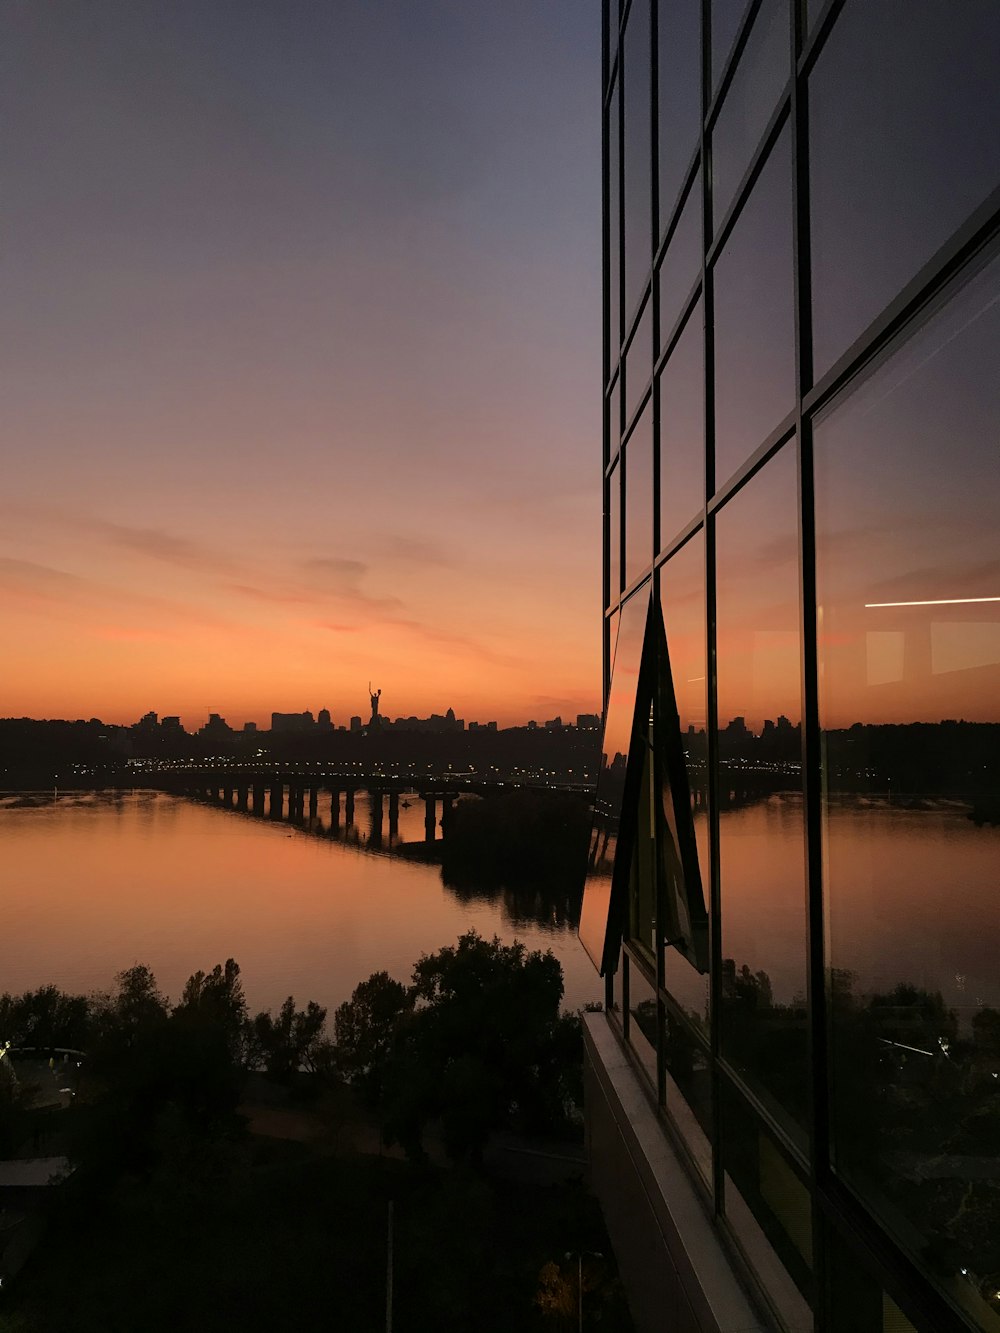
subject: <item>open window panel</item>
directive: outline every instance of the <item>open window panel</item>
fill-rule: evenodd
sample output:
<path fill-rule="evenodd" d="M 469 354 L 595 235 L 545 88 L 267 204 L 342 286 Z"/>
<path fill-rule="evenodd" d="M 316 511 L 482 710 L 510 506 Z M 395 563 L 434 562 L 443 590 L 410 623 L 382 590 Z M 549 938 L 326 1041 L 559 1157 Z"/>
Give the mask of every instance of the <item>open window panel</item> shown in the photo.
<path fill-rule="evenodd" d="M 652 602 L 648 584 L 621 607 L 610 679 L 579 934 L 582 944 L 602 975 L 616 970 L 627 901 L 635 833 L 636 815 L 655 679 L 651 657 L 649 626 Z"/>
<path fill-rule="evenodd" d="M 657 711 L 653 760 L 656 852 L 659 911 L 667 943 L 680 951 L 700 972 L 708 971 L 708 919 L 696 849 L 690 789 L 664 630 L 659 606 L 646 587 L 622 606 L 609 690 L 580 927 L 581 942 L 602 975 L 616 970 L 622 936 L 629 917 L 630 887 L 640 825 L 644 773 L 648 785 L 650 768 L 650 713 L 655 698 Z"/>
<path fill-rule="evenodd" d="M 658 913 L 662 924 L 664 948 L 673 947 L 701 974 L 709 973 L 709 919 L 695 836 L 693 802 L 669 650 L 659 606 L 651 620 L 656 639 L 656 691 L 653 735 L 655 786 L 658 796 L 655 806 L 658 895 Z"/>

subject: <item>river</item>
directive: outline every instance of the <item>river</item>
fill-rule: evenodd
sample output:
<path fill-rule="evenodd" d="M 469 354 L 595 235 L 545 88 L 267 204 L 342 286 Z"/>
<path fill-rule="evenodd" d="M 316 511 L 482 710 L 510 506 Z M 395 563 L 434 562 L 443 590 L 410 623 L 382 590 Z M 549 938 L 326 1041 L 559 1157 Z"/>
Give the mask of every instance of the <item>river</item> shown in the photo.
<path fill-rule="evenodd" d="M 443 884 L 439 867 L 372 850 L 364 840 L 372 820 L 366 797 L 359 793 L 353 833 L 360 844 L 314 835 L 302 828 L 149 791 L 0 798 L 0 989 L 17 992 L 50 982 L 75 993 L 109 988 L 115 973 L 139 961 L 151 966 L 163 991 L 175 999 L 192 971 L 237 958 L 251 1009 L 274 1008 L 290 993 L 300 1005 L 313 998 L 332 1012 L 370 972 L 383 969 L 404 982 L 420 953 L 436 951 L 470 929 L 554 952 L 564 968 L 566 1008 L 602 998 L 602 986 L 563 910 L 548 907 L 542 895 L 457 892 Z M 832 887 L 827 904 L 828 949 L 832 965 L 851 975 L 857 991 L 887 990 L 902 981 L 940 992 L 966 1023 L 982 1005 L 1000 1006 L 1000 828 L 975 826 L 958 808 L 903 809 L 851 797 L 831 807 L 825 830 L 825 860 Z M 787 1003 L 805 988 L 805 923 L 800 802 L 781 796 L 721 814 L 724 953 L 769 975 L 777 1002 Z M 671 984 L 692 1011 L 705 1008 L 706 978 L 672 974 Z M 424 803 L 400 808 L 397 839 L 420 843 L 424 837 Z"/>
<path fill-rule="evenodd" d="M 107 990 L 117 972 L 139 961 L 152 968 L 162 991 L 176 1000 L 189 974 L 232 957 L 239 961 L 250 1010 L 275 1008 L 291 993 L 300 1006 L 312 999 L 332 1011 L 371 973 L 381 969 L 406 982 L 417 957 L 452 943 L 468 929 L 557 954 L 565 977 L 564 1006 L 572 1009 L 602 997 L 602 985 L 570 925 L 513 918 L 501 895 L 464 901 L 443 885 L 439 868 L 311 834 L 302 829 L 150 791 L 111 793 L 75 793 L 43 798 L 0 796 L 0 991 L 18 992 L 51 982 L 72 993 Z M 419 842 L 424 834 L 422 801 L 400 811 L 400 838 Z M 367 797 L 358 795 L 356 828 L 368 827 Z"/>

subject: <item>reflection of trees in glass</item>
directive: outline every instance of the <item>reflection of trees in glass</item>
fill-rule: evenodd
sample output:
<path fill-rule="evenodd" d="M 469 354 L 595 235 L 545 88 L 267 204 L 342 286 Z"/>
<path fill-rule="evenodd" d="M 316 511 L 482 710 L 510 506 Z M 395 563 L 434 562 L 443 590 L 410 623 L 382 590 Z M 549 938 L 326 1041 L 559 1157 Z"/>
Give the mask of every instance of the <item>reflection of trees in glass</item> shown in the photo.
<path fill-rule="evenodd" d="M 655 1050 L 657 1045 L 657 1008 L 655 999 L 650 998 L 641 1001 L 630 1009 L 630 1015 L 645 1038 Z"/>
<path fill-rule="evenodd" d="M 956 1013 L 946 1007 L 941 994 L 903 982 L 887 993 L 855 996 L 850 973 L 831 973 L 833 1127 L 837 1168 L 920 1258 L 966 1310 L 983 1323 L 986 1307 L 1000 1316 L 1000 1010 L 984 1007 L 976 1013 L 969 1032 L 961 1032 Z"/>
<path fill-rule="evenodd" d="M 722 960 L 722 1019 L 723 1047 L 726 1057 L 777 1102 L 798 1124 L 804 1124 L 807 1113 L 808 1077 L 808 1043 L 805 999 L 798 996 L 788 1005 L 774 1003 L 771 979 L 766 971 L 753 971 L 745 964 L 738 966 L 732 958 Z"/>
<path fill-rule="evenodd" d="M 693 1112 L 704 1133 L 710 1137 L 713 1133 L 711 1109 L 711 1087 L 707 1050 L 690 1028 L 667 1009 L 664 1028 L 664 1062 L 667 1070 Z M 700 1021 L 697 1014 L 690 1013 L 687 1018 L 696 1023 Z M 669 1089 L 667 1099 L 669 1105 Z"/>

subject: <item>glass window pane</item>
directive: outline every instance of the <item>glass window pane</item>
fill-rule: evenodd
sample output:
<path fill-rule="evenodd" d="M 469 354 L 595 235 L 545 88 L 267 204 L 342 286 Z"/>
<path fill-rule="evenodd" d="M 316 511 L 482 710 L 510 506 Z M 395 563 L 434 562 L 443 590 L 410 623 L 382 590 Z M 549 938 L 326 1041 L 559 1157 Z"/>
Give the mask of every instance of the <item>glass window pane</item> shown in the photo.
<path fill-rule="evenodd" d="M 616 463 L 611 473 L 608 484 L 608 556 L 609 578 L 609 605 L 613 605 L 618 599 L 621 589 L 621 491 L 620 487 L 621 465 Z"/>
<path fill-rule="evenodd" d="M 710 1182 L 712 1177 L 712 1160 L 711 1141 L 713 1133 L 711 1081 L 709 1055 L 704 1043 L 689 1025 L 675 1015 L 667 1007 L 664 1018 L 664 1053 L 665 1075 L 664 1103 L 704 1178 Z"/>
<path fill-rule="evenodd" d="M 630 342 L 625 363 L 625 384 L 626 402 L 625 423 L 627 428 L 635 412 L 643 393 L 648 387 L 652 375 L 653 355 L 652 299 L 647 301 L 635 332 Z"/>
<path fill-rule="evenodd" d="M 712 215 L 714 227 L 718 228 L 733 201 L 737 189 L 773 113 L 789 76 L 790 46 L 788 0 L 765 0 L 755 20 L 735 74 L 712 132 Z"/>
<path fill-rule="evenodd" d="M 868 1269 L 855 1249 L 849 1246 L 835 1230 L 828 1228 L 826 1242 L 826 1260 L 830 1333 L 857 1333 L 858 1329 L 870 1329 L 877 1333 L 919 1333 L 882 1287 L 880 1278 Z"/>
<path fill-rule="evenodd" d="M 609 264 L 609 375 L 618 361 L 621 339 L 621 295 L 620 262 L 621 235 L 620 210 L 619 97 L 619 87 L 617 83 L 610 101 L 608 116 L 608 150 Z"/>
<path fill-rule="evenodd" d="M 657 1002 L 654 988 L 649 982 L 633 959 L 628 956 L 628 991 L 629 995 L 628 1038 L 629 1043 L 635 1051 L 653 1086 L 657 1088 Z"/>
<path fill-rule="evenodd" d="M 625 473 L 624 480 L 626 495 L 625 559 L 625 587 L 630 586 L 651 564 L 653 553 L 653 445 L 651 404 L 649 402 L 625 446 Z"/>
<path fill-rule="evenodd" d="M 652 792 L 653 770 L 651 753 L 647 747 L 638 802 L 636 837 L 630 881 L 628 938 L 643 954 L 651 971 L 655 971 L 656 947 L 656 885 L 652 811 Z"/>
<path fill-rule="evenodd" d="M 716 89 L 720 80 L 726 60 L 732 48 L 742 19 L 748 7 L 748 0 L 711 0 L 711 41 L 712 91 Z"/>
<path fill-rule="evenodd" d="M 813 1248 L 810 1194 L 795 1169 L 738 1093 L 723 1083 L 722 1118 L 725 1177 L 725 1213 L 754 1270 L 791 1328 L 806 1330 L 813 1326 L 809 1305 L 812 1289 Z"/>
<path fill-rule="evenodd" d="M 643 649 L 650 602 L 648 584 L 625 603 L 621 611 L 603 733 L 601 762 L 595 799 L 592 832 L 579 934 L 582 944 L 602 973 L 617 945 L 612 935 L 623 923 L 611 921 L 612 889 L 618 834 L 625 794 L 627 766 L 638 702 Z M 648 701 L 642 706 L 648 712 Z"/>
<path fill-rule="evenodd" d="M 720 510 L 716 519 L 717 636 L 716 640 L 720 767 L 719 839 L 723 975 L 722 1050 L 791 1131 L 804 1141 L 809 1081 L 806 1023 L 806 939 L 803 812 L 801 776 L 801 717 L 797 467 L 793 440 Z"/>
<path fill-rule="evenodd" d="M 658 12 L 658 101 L 659 135 L 658 141 L 660 229 L 661 233 L 673 212 L 686 170 L 699 143 L 701 116 L 701 0 L 672 0 L 667 4 L 660 4 Z"/>
<path fill-rule="evenodd" d="M 660 376 L 660 547 L 668 545 L 690 521 L 703 512 L 705 485 L 704 405 L 705 401 L 703 303 L 699 298 Z"/>
<path fill-rule="evenodd" d="M 707 738 L 705 550 L 703 532 L 698 533 L 661 568 L 660 597 L 675 715 L 661 693 L 657 703 L 655 747 L 661 763 L 661 789 L 658 800 L 662 896 L 674 919 L 665 921 L 664 971 L 666 988 L 693 1024 L 707 1032 L 709 1001 L 707 966 L 708 889 Z M 683 812 L 679 815 L 674 804 L 677 786 L 662 766 L 670 754 L 669 738 L 663 735 L 663 729 L 679 726 L 693 831 L 695 867 L 685 869 L 680 896 L 675 885 L 677 870 L 664 860 L 666 852 L 683 859 L 688 849 L 676 846 Z"/>
<path fill-rule="evenodd" d="M 609 398 L 609 460 L 615 456 L 620 445 L 621 425 L 620 377 L 615 382 Z"/>
<path fill-rule="evenodd" d="M 619 0 L 607 0 L 605 14 L 606 36 L 606 43 L 608 51 L 608 62 L 609 68 L 613 62 L 617 46 L 618 38 L 619 14 Z"/>
<path fill-rule="evenodd" d="M 1000 1195 L 983 1168 L 1000 1157 L 997 1075 L 1000 1070 L 1000 894 L 1000 540 L 997 529 L 1000 309 L 1000 261 L 994 257 L 900 346 L 817 420 L 815 431 L 820 700 L 824 747 L 824 833 L 828 965 L 833 989 L 832 1122 L 836 1168 L 978 1327 L 995 1327 Z"/>
<path fill-rule="evenodd" d="M 670 336 L 688 298 L 701 275 L 703 250 L 702 237 L 702 176 L 699 169 L 688 194 L 658 273 L 660 305 L 660 337 L 662 346 Z"/>
<path fill-rule="evenodd" d="M 620 613 L 616 610 L 605 622 L 605 630 L 607 637 L 607 645 L 608 678 L 610 678 L 613 665 L 617 639 L 618 622 Z M 607 703 L 607 695 L 605 691 L 605 708 Z"/>
<path fill-rule="evenodd" d="M 625 316 L 629 319 L 635 312 L 650 271 L 652 254 L 651 173 L 651 101 L 650 86 L 651 48 L 649 0 L 634 0 L 629 12 L 624 37 L 624 158 Z"/>
<path fill-rule="evenodd" d="M 716 488 L 742 465 L 793 408 L 795 393 L 793 247 L 790 136 L 787 126 L 780 136 L 715 266 L 715 369 Z"/>
<path fill-rule="evenodd" d="M 906 6 L 905 21 L 893 7 L 849 0 L 821 51 L 809 84 L 810 186 L 815 375 L 820 377 L 996 186 L 1000 176 L 1000 98 L 997 94 L 997 66 L 1000 49 L 1000 7 L 995 0 L 929 0 Z"/>

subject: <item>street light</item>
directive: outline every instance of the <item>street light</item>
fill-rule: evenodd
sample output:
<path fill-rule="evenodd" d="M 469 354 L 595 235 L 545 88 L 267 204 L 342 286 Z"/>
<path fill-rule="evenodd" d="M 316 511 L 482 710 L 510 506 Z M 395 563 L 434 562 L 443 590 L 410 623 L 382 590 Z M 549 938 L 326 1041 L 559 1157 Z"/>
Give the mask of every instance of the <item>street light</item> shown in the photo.
<path fill-rule="evenodd" d="M 583 1332 L 583 1299 L 582 1276 L 582 1260 L 585 1256 L 603 1260 L 604 1256 L 601 1252 L 583 1251 L 579 1252 L 566 1252 L 565 1257 L 569 1261 L 576 1257 L 578 1262 L 578 1325 L 579 1333 Z"/>

